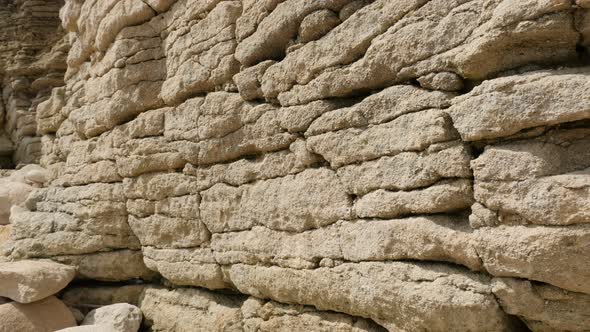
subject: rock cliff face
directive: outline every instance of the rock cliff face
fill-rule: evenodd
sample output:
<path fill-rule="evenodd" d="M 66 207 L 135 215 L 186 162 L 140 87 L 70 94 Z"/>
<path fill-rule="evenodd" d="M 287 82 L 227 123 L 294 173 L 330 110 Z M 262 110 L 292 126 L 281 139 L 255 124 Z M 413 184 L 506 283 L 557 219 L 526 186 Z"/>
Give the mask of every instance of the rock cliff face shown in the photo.
<path fill-rule="evenodd" d="M 63 76 L 66 69 L 66 57 L 69 46 L 63 38 L 64 33 L 60 26 L 58 13 L 63 4 L 63 0 L 0 0 L 0 168 L 6 168 L 21 164 L 38 163 L 41 155 L 41 139 L 36 133 L 37 126 L 35 112 L 38 105 L 49 97 L 52 88 L 64 85 Z"/>
<path fill-rule="evenodd" d="M 590 331 L 590 65 L 586 47 L 590 42 L 590 2 L 584 0 L 240 0 L 67 0 L 59 12 L 64 32 L 57 33 L 55 13 L 62 3 L 47 0 L 0 2 L 2 22 L 0 53 L 4 111 L 4 150 L 18 163 L 34 162 L 38 155 L 30 142 L 40 140 L 40 164 L 51 172 L 50 184 L 29 196 L 24 209 L 13 209 L 11 241 L 4 248 L 10 260 L 47 258 L 76 267 L 78 280 L 112 282 L 111 288 L 139 280 L 149 283 L 135 299 L 153 331 L 473 331 Z M 14 30 L 34 31 L 30 37 L 13 38 Z"/>

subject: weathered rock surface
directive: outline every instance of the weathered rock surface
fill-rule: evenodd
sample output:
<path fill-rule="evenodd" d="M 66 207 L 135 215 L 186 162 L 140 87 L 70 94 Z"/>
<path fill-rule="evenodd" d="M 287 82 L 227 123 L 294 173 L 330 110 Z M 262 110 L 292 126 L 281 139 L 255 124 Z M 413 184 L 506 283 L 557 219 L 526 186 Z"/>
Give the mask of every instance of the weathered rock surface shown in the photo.
<path fill-rule="evenodd" d="M 311 169 L 296 175 L 263 181 L 248 185 L 241 186 L 237 188 L 222 184 L 218 184 L 202 193 L 203 197 L 201 208 L 201 215 L 208 228 L 213 232 L 235 231 L 247 229 L 259 224 L 278 230 L 299 231 L 328 225 L 340 219 L 348 219 L 351 215 L 351 199 L 346 195 L 345 190 L 334 172 L 327 169 Z M 300 192 L 307 192 L 301 196 Z"/>
<path fill-rule="evenodd" d="M 142 314 L 140 309 L 133 305 L 125 303 L 118 303 L 105 306 L 93 310 L 88 313 L 84 319 L 81 325 L 87 325 L 91 326 L 95 325 L 102 326 L 110 326 L 114 331 L 125 332 L 137 332 L 141 324 L 142 318 Z"/>
<path fill-rule="evenodd" d="M 28 165 L 18 170 L 13 172 L 12 172 L 6 177 L 0 177 L 0 225 L 8 224 L 10 221 L 10 212 L 13 206 L 23 206 L 28 196 L 35 188 L 42 187 L 48 180 L 48 171 L 36 165 Z"/>
<path fill-rule="evenodd" d="M 589 228 L 585 225 L 565 227 L 523 226 L 504 226 L 478 229 L 478 252 L 486 270 L 494 276 L 512 276 L 542 281 L 568 290 L 590 294 L 590 289 L 585 281 L 590 272 L 588 265 L 582 264 L 572 267 L 572 260 L 582 259 L 587 256 L 590 249 L 589 244 Z"/>
<path fill-rule="evenodd" d="M 333 168 L 357 162 L 371 160 L 384 156 L 393 156 L 403 152 L 417 152 L 425 150 L 429 146 L 436 143 L 447 142 L 458 138 L 455 130 L 447 113 L 436 109 L 403 115 L 389 122 L 363 128 L 356 128 L 346 129 L 308 137 L 308 148 L 328 160 Z"/>
<path fill-rule="evenodd" d="M 0 296 L 7 297 L 19 303 L 31 303 L 45 298 L 58 292 L 66 286 L 74 278 L 75 272 L 75 268 L 69 266 L 47 261 L 35 261 L 27 260 L 23 261 L 0 263 Z"/>
<path fill-rule="evenodd" d="M 0 305 L 0 317 L 2 317 L 0 324 L 0 331 L 6 332 L 13 331 L 33 332 L 42 331 L 50 332 L 59 330 L 70 327 L 76 326 L 76 322 L 71 312 L 66 305 L 54 296 L 50 296 L 42 300 L 26 304 L 22 304 L 14 302 Z"/>
<path fill-rule="evenodd" d="M 298 305 L 287 305 L 240 295 L 217 294 L 205 290 L 188 288 L 179 288 L 172 290 L 151 287 L 146 289 L 142 297 L 140 305 L 149 326 L 154 330 L 172 330 L 183 331 L 206 330 L 272 331 L 299 331 L 309 329 L 316 331 L 369 332 L 384 330 L 369 320 L 331 312 L 320 311 L 311 307 Z"/>
<path fill-rule="evenodd" d="M 565 291 L 561 289 L 543 284 L 538 284 L 516 279 L 502 279 L 494 279 L 493 290 L 506 312 L 521 317 L 531 330 L 538 331 L 563 330 L 572 331 L 586 331 L 589 323 L 589 314 L 588 304 L 590 300 L 590 295 Z"/>
<path fill-rule="evenodd" d="M 355 207 L 357 215 L 362 218 L 390 218 L 414 214 L 422 214 L 452 212 L 463 210 L 471 206 L 473 202 L 473 195 L 470 181 L 466 180 L 460 180 L 456 181 L 446 181 L 437 183 L 425 189 L 416 190 L 405 192 L 393 192 L 381 189 L 375 191 L 363 196 L 357 200 Z"/>
<path fill-rule="evenodd" d="M 378 189 L 391 190 L 401 190 L 408 191 L 413 189 L 424 188 L 445 179 L 456 178 L 469 178 L 471 174 L 469 163 L 471 159 L 468 148 L 460 144 L 430 146 L 425 152 L 404 152 L 391 157 L 383 157 L 375 160 L 353 165 L 345 166 L 338 169 L 337 173 L 342 183 L 346 185 L 349 191 L 357 195 L 362 195 Z"/>
<path fill-rule="evenodd" d="M 572 5 L 570 1 L 548 2 L 530 2 L 494 1 L 485 6 L 483 1 L 416 1 L 402 2 L 376 1 L 360 10 L 318 41 L 309 43 L 289 54 L 281 61 L 267 70 L 263 79 L 262 88 L 267 98 L 278 98 L 282 105 L 298 104 L 322 98 L 347 96 L 359 91 L 378 88 L 418 77 L 431 72 L 450 70 L 472 79 L 483 79 L 495 72 L 529 63 L 573 60 L 578 34 L 572 27 L 573 17 L 568 11 Z M 271 29 L 261 24 L 257 32 L 238 45 L 238 50 L 245 49 Z M 267 60 L 269 56 L 246 57 L 237 52 L 238 60 L 249 66 L 255 60 Z M 287 15 L 295 18 L 296 14 Z"/>
<path fill-rule="evenodd" d="M 231 280 L 241 292 L 286 303 L 301 303 L 315 306 L 320 309 L 338 311 L 370 318 L 391 330 L 418 328 L 443 331 L 454 330 L 506 330 L 513 327 L 514 320 L 501 310 L 491 292 L 489 280 L 482 276 L 472 275 L 465 271 L 448 266 L 429 264 L 415 264 L 398 262 L 378 263 L 367 262 L 355 264 L 346 263 L 334 268 L 322 268 L 311 270 L 298 270 L 281 268 L 245 265 L 233 265 L 229 271 Z M 452 314 L 455 319 L 449 320 L 442 318 Z"/>
<path fill-rule="evenodd" d="M 47 172 L 39 182 L 0 187 L 0 223 L 11 222 L 10 240 L 3 244 L 1 260 L 49 259 L 75 267 L 81 283 L 64 290 L 63 301 L 84 312 L 118 302 L 140 306 L 152 330 L 335 331 L 509 331 L 528 328 L 534 331 L 582 331 L 588 327 L 589 266 L 590 180 L 588 78 L 589 17 L 587 1 L 445 0 L 377 1 L 357 0 L 229 0 L 109 0 L 25 1 L 0 3 L 0 168 L 38 161 Z M 95 321 L 88 328 L 113 330 L 113 325 Z M 20 172 L 1 170 L 0 184 Z M 57 11 L 67 37 L 57 30 Z M 47 187 L 29 190 L 42 182 Z"/>
<path fill-rule="evenodd" d="M 64 73 L 66 69 L 66 58 L 69 48 L 64 32 L 60 26 L 59 11 L 64 2 L 63 0 L 27 0 L 23 1 L 4 1 L 0 6 L 0 142 L 0 169 L 33 163 L 38 163 L 42 154 L 39 134 L 37 132 L 36 110 L 38 105 L 50 97 L 52 88 L 64 85 Z"/>
<path fill-rule="evenodd" d="M 484 82 L 468 94 L 453 99 L 453 105 L 449 110 L 455 126 L 464 140 L 471 141 L 509 136 L 527 128 L 552 125 L 590 118 L 590 102 L 585 95 L 577 93 L 589 88 L 587 68 L 576 69 L 548 70 L 498 78 Z"/>

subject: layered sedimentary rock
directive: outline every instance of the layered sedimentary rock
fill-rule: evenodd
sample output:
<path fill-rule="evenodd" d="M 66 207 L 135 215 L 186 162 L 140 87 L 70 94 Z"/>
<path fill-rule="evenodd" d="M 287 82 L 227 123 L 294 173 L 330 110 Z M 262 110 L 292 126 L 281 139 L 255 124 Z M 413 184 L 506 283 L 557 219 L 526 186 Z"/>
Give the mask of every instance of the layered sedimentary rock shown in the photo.
<path fill-rule="evenodd" d="M 307 306 L 297 305 L 289 305 L 242 295 L 232 295 L 216 294 L 208 291 L 195 289 L 186 289 L 168 290 L 163 288 L 149 287 L 144 292 L 140 302 L 140 306 L 147 320 L 148 325 L 154 330 L 192 331 L 196 330 L 267 331 L 294 331 L 311 330 L 315 331 L 372 332 L 383 331 L 383 328 L 368 320 L 332 312 L 323 312 Z"/>
<path fill-rule="evenodd" d="M 60 24 L 58 13 L 63 4 L 63 0 L 17 1 L 0 1 L 0 90 L 2 94 L 0 98 L 0 169 L 21 164 L 38 163 L 41 156 L 41 139 L 37 133 L 36 109 L 39 104 L 50 97 L 52 88 L 64 85 L 63 76 L 66 69 L 66 58 L 69 47 Z"/>
<path fill-rule="evenodd" d="M 588 329 L 590 281 L 590 155 L 590 69 L 587 65 L 587 3 L 582 1 L 442 0 L 388 1 L 342 0 L 210 1 L 68 0 L 60 13 L 69 48 L 65 85 L 52 90 L 49 99 L 37 106 L 37 132 L 42 135 L 41 165 L 51 172 L 50 184 L 29 196 L 24 207 L 11 213 L 11 242 L 4 248 L 10 259 L 48 258 L 77 267 L 77 277 L 88 282 L 141 280 L 155 284 L 136 292 L 130 301 L 137 302 L 152 330 L 339 331 L 503 331 L 523 329 L 583 331 Z M 82 294 L 93 290 L 67 290 L 63 298 L 84 303 Z M 119 301 L 112 295 L 86 296 L 101 305 Z"/>

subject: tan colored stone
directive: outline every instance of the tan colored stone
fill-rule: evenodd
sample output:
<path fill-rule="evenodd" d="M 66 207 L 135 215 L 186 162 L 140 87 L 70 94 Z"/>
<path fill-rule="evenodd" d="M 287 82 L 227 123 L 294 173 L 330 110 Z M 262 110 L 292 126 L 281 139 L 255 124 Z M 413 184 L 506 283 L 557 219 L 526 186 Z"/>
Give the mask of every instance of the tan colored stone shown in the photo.
<path fill-rule="evenodd" d="M 476 182 L 474 190 L 476 200 L 492 210 L 498 213 L 500 222 L 508 224 L 570 225 L 590 222 L 590 206 L 587 202 L 590 198 L 590 169 L 581 171 L 520 181 L 502 181 Z"/>
<path fill-rule="evenodd" d="M 590 267 L 586 264 L 580 264 L 574 263 L 584 260 L 590 250 L 590 233 L 587 225 L 579 225 L 566 227 L 524 226 L 504 226 L 479 228 L 475 233 L 476 249 L 484 267 L 489 273 L 495 276 L 524 278 L 544 282 L 571 291 L 590 294 L 590 288 L 587 282 L 590 275 Z"/>
<path fill-rule="evenodd" d="M 358 216 L 362 218 L 391 218 L 414 214 L 420 214 L 454 212 L 466 209 L 472 205 L 474 201 L 472 189 L 472 184 L 470 180 L 462 179 L 463 180 L 445 181 L 439 182 L 425 189 L 397 192 L 380 189 L 369 193 L 359 198 L 355 203 L 355 211 Z"/>
<path fill-rule="evenodd" d="M 184 174 L 195 176 L 198 180 L 196 184 L 201 191 L 207 189 L 218 183 L 224 183 L 234 186 L 238 186 L 255 181 L 287 176 L 287 175 L 299 173 L 307 168 L 320 162 L 320 158 L 312 153 L 306 148 L 304 140 L 297 140 L 289 145 L 289 150 L 286 150 L 265 154 L 252 159 L 243 159 L 227 164 L 216 164 L 209 167 L 196 167 L 188 163 L 183 170 Z"/>
<path fill-rule="evenodd" d="M 449 106 L 453 94 L 436 91 L 430 91 L 414 87 L 410 85 L 396 85 L 366 97 L 361 101 L 349 107 L 341 108 L 325 113 L 313 122 L 306 133 L 306 136 L 316 135 L 348 128 L 363 127 L 379 124 L 393 120 L 405 114 L 412 113 L 431 108 L 444 108 Z"/>
<path fill-rule="evenodd" d="M 504 77 L 486 81 L 467 94 L 453 99 L 453 105 L 449 110 L 455 126 L 464 140 L 471 141 L 496 138 L 515 134 L 524 129 L 541 126 L 546 126 L 590 118 L 590 101 L 583 95 L 576 93 L 580 89 L 585 89 L 588 84 L 587 75 L 587 69 L 544 70 L 521 75 Z"/>
<path fill-rule="evenodd" d="M 159 13 L 167 11 L 175 2 L 175 0 L 146 0 L 146 2 L 151 8 Z"/>
<path fill-rule="evenodd" d="M 351 215 L 351 201 L 334 172 L 327 169 L 310 169 L 296 175 L 262 181 L 237 187 L 233 187 L 222 184 L 218 184 L 202 192 L 201 213 L 202 221 L 212 233 L 248 229 L 256 225 L 264 225 L 272 229 L 294 231 L 301 231 L 321 227 L 335 222 L 340 219 L 349 219 Z"/>
<path fill-rule="evenodd" d="M 141 252 L 134 250 L 117 250 L 119 251 L 101 252 L 84 255 L 55 256 L 51 259 L 61 263 L 77 267 L 77 278 L 105 281 L 124 281 L 134 279 L 139 279 L 150 280 L 156 277 L 155 273 L 147 268 L 143 261 Z"/>
<path fill-rule="evenodd" d="M 158 249 L 147 247 L 143 248 L 144 261 L 147 267 L 159 273 L 165 278 L 176 285 L 204 287 L 210 289 L 220 289 L 232 287 L 225 279 L 220 265 L 216 262 L 210 249 L 205 248 L 187 249 Z"/>
<path fill-rule="evenodd" d="M 471 207 L 471 213 L 469 216 L 470 226 L 474 229 L 485 227 L 491 227 L 499 225 L 500 221 L 498 220 L 498 216 L 496 212 L 490 210 L 481 204 L 476 202 Z"/>
<path fill-rule="evenodd" d="M 575 24 L 576 30 L 580 32 L 581 36 L 580 44 L 587 49 L 590 45 L 590 10 L 589 12 L 590 5 L 587 1 L 581 0 L 583 1 L 577 1 L 577 3 L 581 8 L 576 11 L 574 16 L 575 20 Z"/>
<path fill-rule="evenodd" d="M 237 93 L 217 92 L 209 94 L 206 98 L 194 98 L 188 100 L 176 108 L 173 112 L 166 114 L 164 137 L 176 140 L 187 140 L 192 142 L 183 142 L 177 146 L 184 159 L 196 165 L 210 165 L 216 163 L 232 161 L 248 155 L 253 155 L 276 151 L 288 148 L 290 144 L 296 140 L 297 136 L 284 130 L 283 128 L 306 126 L 321 113 L 332 109 L 329 103 L 316 103 L 312 109 L 313 113 L 320 113 L 311 118 L 289 117 L 290 110 L 276 109 L 272 105 L 249 103 L 243 101 Z M 277 112 L 284 117 L 283 121 L 277 121 Z M 299 129 L 304 131 L 306 127 Z"/>
<path fill-rule="evenodd" d="M 452 2 L 442 0 L 402 2 L 376 1 L 364 7 L 333 30 L 328 36 L 288 54 L 283 60 L 269 68 L 264 75 L 262 88 L 267 98 L 278 98 L 282 105 L 293 105 L 330 97 L 343 97 L 359 92 L 382 87 L 416 78 L 432 72 L 455 71 L 465 78 L 483 79 L 496 72 L 529 63 L 566 61 L 574 58 L 578 34 L 573 27 L 573 18 L 566 10 L 572 7 L 571 1 L 546 2 L 496 1 L 484 6 L 484 1 Z M 258 29 L 261 34 L 269 29 L 261 25 Z"/>
<path fill-rule="evenodd" d="M 299 27 L 298 39 L 303 43 L 319 39 L 339 24 L 342 23 L 341 22 L 337 14 L 328 9 L 320 9 L 309 14 L 303 19 Z"/>
<path fill-rule="evenodd" d="M 581 170 L 590 167 L 590 151 L 586 148 L 590 142 L 590 130 L 582 128 L 578 129 L 554 131 L 533 140 L 522 140 L 505 144 L 488 145 L 479 157 L 471 162 L 471 166 L 474 171 L 474 176 L 477 181 L 519 181 L 560 174 Z"/>
<path fill-rule="evenodd" d="M 515 315 L 523 319 L 530 329 L 534 331 L 555 331 L 559 330 L 576 331 L 586 331 L 590 323 L 588 314 L 590 305 L 590 295 L 566 291 L 549 285 L 529 282 L 525 280 L 505 278 L 498 278 L 493 280 L 493 291 L 505 311 L 510 314 Z"/>
<path fill-rule="evenodd" d="M 37 108 L 37 132 L 41 134 L 55 133 L 65 118 L 60 112 L 65 105 L 65 88 L 61 87 L 52 90 L 50 98 L 47 101 L 41 102 Z M 68 2 L 74 2 L 73 0 Z"/>
<path fill-rule="evenodd" d="M 432 90 L 453 91 L 460 91 L 463 87 L 463 83 L 462 78 L 458 75 L 454 73 L 450 72 L 442 72 L 438 73 L 431 73 L 421 77 L 417 79 L 421 87 Z"/>
<path fill-rule="evenodd" d="M 178 288 L 170 290 L 150 286 L 144 293 L 141 304 L 148 326 L 155 330 L 163 330 L 174 329 L 180 331 L 207 330 L 225 330 L 264 331 L 300 331 L 309 329 L 315 331 L 368 332 L 384 331 L 381 327 L 369 320 L 338 313 L 322 311 L 306 306 L 284 304 L 236 295 L 215 293 L 200 289 L 186 288 Z"/>
<path fill-rule="evenodd" d="M 79 309 L 72 307 L 69 304 L 68 307 L 72 313 L 78 325 L 79 324 L 84 320 L 84 315 Z"/>
<path fill-rule="evenodd" d="M 356 0 L 346 5 L 341 9 L 339 13 L 339 17 L 341 21 L 344 21 L 350 17 L 360 9 L 367 5 L 371 3 L 371 1 L 365 0 Z"/>
<path fill-rule="evenodd" d="M 133 305 L 126 303 L 118 303 L 101 307 L 93 310 L 88 313 L 81 325 L 91 325 L 111 326 L 115 331 L 124 332 L 138 332 L 142 319 L 142 314 L 140 309 Z"/>
<path fill-rule="evenodd" d="M 167 67 L 166 79 L 161 88 L 161 95 L 166 104 L 171 105 L 176 104 L 199 93 L 214 91 L 215 87 L 231 81 L 232 76 L 239 71 L 239 65 L 233 55 L 236 47 L 234 28 L 236 20 L 241 12 L 241 4 L 237 1 L 212 1 L 218 3 L 203 19 L 194 24 L 184 33 L 170 34 L 165 42 L 168 46 L 166 50 L 166 58 L 171 63 Z"/>
<path fill-rule="evenodd" d="M 85 137 L 95 137 L 123 122 L 129 118 L 147 110 L 157 108 L 163 106 L 163 101 L 152 91 L 158 91 L 162 85 L 161 81 L 140 80 L 136 83 L 115 91 L 110 98 L 103 98 L 93 103 L 88 104 L 72 112 L 69 117 L 76 128 L 77 133 Z M 148 64 L 142 68 L 135 68 L 134 70 L 142 73 L 155 72 L 153 68 L 162 64 Z M 131 76 L 127 70 L 118 75 L 125 77 Z M 99 84 L 109 84 L 110 82 L 100 83 Z"/>
<path fill-rule="evenodd" d="M 404 152 L 425 150 L 429 145 L 456 139 L 457 135 L 452 126 L 450 118 L 442 110 L 428 110 L 421 112 L 408 114 L 401 116 L 390 122 L 361 129 L 359 128 L 347 129 L 309 137 L 308 146 L 312 151 L 323 156 L 334 168 L 357 162 L 376 159 L 383 156 L 392 156 Z"/>
<path fill-rule="evenodd" d="M 13 227 L 9 224 L 7 225 L 0 225 L 0 252 L 4 252 L 3 251 L 1 248 L 10 240 L 10 235 L 12 228 Z"/>
<path fill-rule="evenodd" d="M 47 170 L 37 165 L 31 164 L 13 172 L 12 171 L 8 177 L 0 178 L 0 225 L 4 225 L 10 223 L 11 207 L 20 207 L 24 206 L 29 194 L 35 190 L 35 188 L 41 187 L 47 182 L 49 175 Z"/>
<path fill-rule="evenodd" d="M 97 29 L 97 33 L 94 46 L 98 51 L 104 51 L 112 42 L 121 29 L 127 26 L 136 25 L 145 21 L 146 21 L 154 15 L 153 11 L 145 2 L 138 0 L 122 0 L 113 6 L 108 15 L 101 20 Z"/>
<path fill-rule="evenodd" d="M 263 93 L 260 87 L 260 82 L 263 75 L 267 68 L 277 62 L 271 60 L 267 60 L 259 63 L 251 67 L 242 70 L 238 73 L 233 76 L 233 80 L 237 86 L 239 92 L 241 97 L 245 100 L 251 100 L 263 98 Z"/>
<path fill-rule="evenodd" d="M 210 233 L 203 222 L 194 219 L 176 218 L 158 214 L 155 214 L 148 217 L 140 218 L 129 216 L 129 224 L 134 233 L 139 239 L 143 246 L 170 247 L 174 248 L 191 247 L 197 246 L 209 240 Z"/>
<path fill-rule="evenodd" d="M 423 2 L 415 1 L 400 3 L 392 3 L 385 1 L 379 1 L 362 9 L 353 17 L 345 21 L 330 33 L 330 35 L 317 42 L 311 43 L 290 54 L 278 64 L 270 68 L 271 72 L 266 72 L 262 87 L 266 97 L 276 97 L 279 91 L 288 90 L 296 80 L 298 84 L 305 84 L 313 78 L 313 73 L 320 73 L 322 69 L 344 63 L 349 63 L 361 57 L 368 47 L 371 40 L 384 32 L 395 22 L 409 12 L 420 6 Z M 236 52 L 239 62 L 246 63 L 260 61 L 266 51 L 255 51 L 263 54 L 256 54 L 254 50 L 249 50 L 253 55 L 242 56 L 240 52 L 242 48 L 246 49 L 246 43 L 240 43 Z M 262 25 L 258 29 L 257 34 L 262 36 L 272 30 L 268 27 Z M 281 12 L 281 8 L 277 8 L 275 16 L 284 15 L 291 15 L 288 10 Z M 305 62 L 306 70 L 300 71 L 292 70 Z M 277 29 L 276 34 L 280 33 L 282 38 L 285 33 Z M 254 35 L 249 38 L 253 40 L 258 36 Z M 314 51 L 310 51 L 313 47 Z"/>
<path fill-rule="evenodd" d="M 0 305 L 0 316 L 3 320 L 0 324 L 0 331 L 7 332 L 11 331 L 34 332 L 49 332 L 59 330 L 64 328 L 76 326 L 76 322 L 70 310 L 59 300 L 53 296 L 51 296 L 36 302 L 26 304 L 22 304 L 14 302 Z"/>
<path fill-rule="evenodd" d="M 260 22 L 253 33 L 239 43 L 235 53 L 236 59 L 245 65 L 249 66 L 265 60 L 273 59 L 278 54 L 284 52 L 287 46 L 288 42 L 296 37 L 299 26 L 306 16 L 317 10 L 324 9 L 329 9 L 337 11 L 352 0 L 332 0 L 321 2 L 310 2 L 303 0 L 297 0 L 293 1 L 286 1 L 279 4 Z"/>
<path fill-rule="evenodd" d="M 26 260 L 23 261 L 0 263 L 0 296 L 7 297 L 19 303 L 31 303 L 45 298 L 58 292 L 65 287 L 73 279 L 76 272 L 75 268 L 69 266 L 48 261 L 36 261 Z"/>
<path fill-rule="evenodd" d="M 412 152 L 404 152 L 391 157 L 384 157 L 359 164 L 345 166 L 338 169 L 337 173 L 343 184 L 347 186 L 349 191 L 357 195 L 363 195 L 376 189 L 397 190 L 409 190 L 419 188 L 424 188 L 446 178 L 470 178 L 469 162 L 471 158 L 468 148 L 462 144 L 447 144 L 435 145 L 420 153 Z"/>
<path fill-rule="evenodd" d="M 405 329 L 425 329 L 445 331 L 459 329 L 463 329 L 499 331 L 514 328 L 514 321 L 501 310 L 492 293 L 489 279 L 482 275 L 475 275 L 461 269 L 443 265 L 394 262 L 382 263 L 373 262 L 356 264 L 346 263 L 333 268 L 322 268 L 311 270 L 298 270 L 281 268 L 244 265 L 233 265 L 229 271 L 230 279 L 241 292 L 263 298 L 270 298 L 277 301 L 312 305 L 321 310 L 332 310 L 349 314 L 369 317 L 390 330 Z M 451 316 L 455 319 L 444 319 Z"/>
<path fill-rule="evenodd" d="M 202 289 L 182 288 L 171 290 L 161 288 L 151 287 L 145 290 L 139 305 L 146 319 L 146 324 L 154 330 L 170 330 L 174 329 L 178 331 L 213 330 L 239 330 L 241 326 L 241 314 L 239 306 L 242 302 L 239 297 L 230 296 L 208 292 Z"/>
<path fill-rule="evenodd" d="M 243 263 L 253 265 L 274 265 L 293 268 L 315 268 L 330 260 L 360 262 L 410 259 L 432 261 L 447 261 L 466 266 L 474 270 L 482 269 L 480 259 L 472 242 L 471 230 L 462 219 L 443 216 L 433 216 L 386 220 L 359 220 L 351 222 L 339 222 L 330 226 L 301 233 L 294 233 L 274 231 L 263 227 L 255 227 L 249 231 L 214 234 L 211 241 L 211 247 L 216 262 L 223 265 Z"/>
<path fill-rule="evenodd" d="M 250 296 L 243 304 L 241 308 L 245 330 L 272 331 L 300 331 L 304 330 L 325 331 L 355 332 L 384 331 L 382 327 L 369 320 L 339 313 L 320 311 L 308 306 L 292 305 L 283 304 L 272 301 L 267 302 Z"/>
<path fill-rule="evenodd" d="M 139 241 L 127 223 L 127 217 L 115 216 L 90 217 L 85 219 L 76 217 L 56 211 L 48 212 L 33 212 L 24 210 L 12 215 L 13 228 L 12 232 L 13 248 L 10 253 L 15 258 L 38 257 L 51 257 L 55 255 L 76 255 L 114 249 L 139 248 Z"/>
<path fill-rule="evenodd" d="M 47 258 L 76 267 L 80 282 L 63 291 L 64 300 L 82 311 L 125 301 L 145 308 L 146 328 L 155 330 L 324 331 L 501 331 L 529 329 L 537 331 L 583 330 L 587 324 L 588 264 L 588 150 L 587 69 L 584 63 L 590 27 L 584 0 L 414 0 L 410 1 L 364 0 L 67 0 L 59 15 L 66 34 L 56 31 L 60 2 L 26 0 L 0 7 L 0 168 L 40 161 L 48 174 L 33 173 L 16 181 L 17 205 L 0 180 L 0 222 L 11 219 L 11 239 L 4 244 L 0 261 Z M 95 323 L 86 329 L 114 330 L 112 324 Z M 138 299 L 147 282 L 156 283 Z"/>

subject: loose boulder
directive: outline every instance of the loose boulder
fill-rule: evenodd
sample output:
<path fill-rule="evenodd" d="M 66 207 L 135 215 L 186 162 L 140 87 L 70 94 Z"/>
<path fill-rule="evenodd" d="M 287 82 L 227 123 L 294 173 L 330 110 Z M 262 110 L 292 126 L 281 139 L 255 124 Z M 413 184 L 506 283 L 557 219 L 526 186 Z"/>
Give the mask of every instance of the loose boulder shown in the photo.
<path fill-rule="evenodd" d="M 76 272 L 75 268 L 70 266 L 48 261 L 39 261 L 26 260 L 22 261 L 0 263 L 0 296 L 7 297 L 19 303 L 31 303 L 45 298 L 58 292 L 66 286 L 74 277 Z"/>
<path fill-rule="evenodd" d="M 112 330 L 103 330 L 106 331 L 129 332 L 138 332 L 142 319 L 142 314 L 140 309 L 133 305 L 125 303 L 117 303 L 95 309 L 88 313 L 81 325 L 90 325 L 112 327 Z"/>
<path fill-rule="evenodd" d="M 51 296 L 39 301 L 27 304 L 23 304 L 15 302 L 0 305 L 0 332 L 50 332 L 74 326 L 76 326 L 76 322 L 71 312 L 66 305 L 54 296 Z M 4 285 L 1 281 L 0 285 Z"/>

